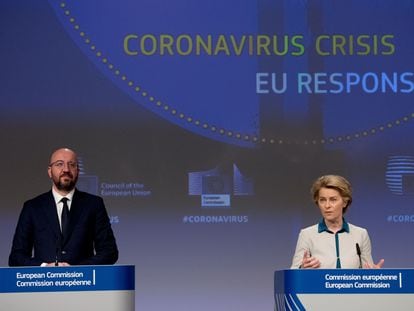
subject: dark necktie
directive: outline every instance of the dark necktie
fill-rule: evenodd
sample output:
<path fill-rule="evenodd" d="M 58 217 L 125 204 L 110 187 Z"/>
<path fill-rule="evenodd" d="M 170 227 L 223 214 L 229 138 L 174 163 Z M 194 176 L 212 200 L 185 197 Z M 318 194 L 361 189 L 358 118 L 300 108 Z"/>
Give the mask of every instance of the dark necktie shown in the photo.
<path fill-rule="evenodd" d="M 67 202 L 69 199 L 64 197 L 64 198 L 61 199 L 62 204 L 63 202 L 63 207 L 61 217 L 62 234 L 65 238 L 66 232 L 67 234 L 67 229 L 69 221 L 69 210 Z"/>

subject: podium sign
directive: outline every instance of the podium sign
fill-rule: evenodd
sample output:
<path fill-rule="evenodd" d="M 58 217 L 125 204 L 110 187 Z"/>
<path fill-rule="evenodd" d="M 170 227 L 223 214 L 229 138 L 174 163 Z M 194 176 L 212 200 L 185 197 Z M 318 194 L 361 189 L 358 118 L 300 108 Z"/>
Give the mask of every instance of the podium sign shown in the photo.
<path fill-rule="evenodd" d="M 319 311 L 328 310 L 394 310 L 414 310 L 414 269 L 408 269 L 302 269 L 276 271 L 274 277 L 275 310 L 315 310 Z"/>
<path fill-rule="evenodd" d="M 24 267 L 0 268 L 0 306 L 8 311 L 19 310 L 39 310 L 54 309 L 62 311 L 87 310 L 114 311 L 134 311 L 135 299 L 135 266 L 71 266 L 69 267 Z"/>

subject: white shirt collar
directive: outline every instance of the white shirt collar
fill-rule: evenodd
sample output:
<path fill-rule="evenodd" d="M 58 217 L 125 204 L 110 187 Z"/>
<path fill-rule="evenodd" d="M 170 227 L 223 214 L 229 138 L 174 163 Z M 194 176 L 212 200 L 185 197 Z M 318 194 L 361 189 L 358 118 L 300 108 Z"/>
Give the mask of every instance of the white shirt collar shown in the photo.
<path fill-rule="evenodd" d="M 68 194 L 64 196 L 59 193 L 53 188 L 52 187 L 52 192 L 56 205 L 60 202 L 63 197 L 65 197 L 69 199 L 69 202 L 71 202 L 75 191 L 75 189 L 74 189 L 68 193 Z"/>

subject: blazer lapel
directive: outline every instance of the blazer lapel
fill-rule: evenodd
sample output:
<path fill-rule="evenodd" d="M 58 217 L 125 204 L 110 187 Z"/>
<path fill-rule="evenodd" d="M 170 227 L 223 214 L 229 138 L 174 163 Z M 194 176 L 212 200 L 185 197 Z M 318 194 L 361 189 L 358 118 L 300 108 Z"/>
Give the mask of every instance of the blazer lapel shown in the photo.
<path fill-rule="evenodd" d="M 59 218 L 58 218 L 56 206 L 52 192 L 50 191 L 46 197 L 44 204 L 42 205 L 43 211 L 46 216 L 46 218 L 49 223 L 51 228 L 57 239 L 60 239 L 61 236 L 61 232 L 59 222 Z"/>
<path fill-rule="evenodd" d="M 82 197 L 78 190 L 75 190 L 75 192 L 73 196 L 71 205 L 70 210 L 69 222 L 66 235 L 63 242 L 65 244 L 68 240 L 70 237 L 79 218 L 80 218 L 83 211 L 81 207 L 82 205 Z"/>

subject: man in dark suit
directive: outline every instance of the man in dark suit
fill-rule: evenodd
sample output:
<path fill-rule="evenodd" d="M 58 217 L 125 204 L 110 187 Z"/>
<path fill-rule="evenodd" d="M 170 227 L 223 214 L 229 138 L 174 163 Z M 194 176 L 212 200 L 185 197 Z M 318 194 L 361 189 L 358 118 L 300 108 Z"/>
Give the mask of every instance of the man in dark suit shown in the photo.
<path fill-rule="evenodd" d="M 118 251 L 115 239 L 103 201 L 100 197 L 80 191 L 75 188 L 79 172 L 77 157 L 74 151 L 66 148 L 61 148 L 52 153 L 48 170 L 48 174 L 52 181 L 52 189 L 24 203 L 18 222 L 15 233 L 9 261 L 9 266 L 57 266 L 80 265 L 113 264 L 118 260 Z"/>

